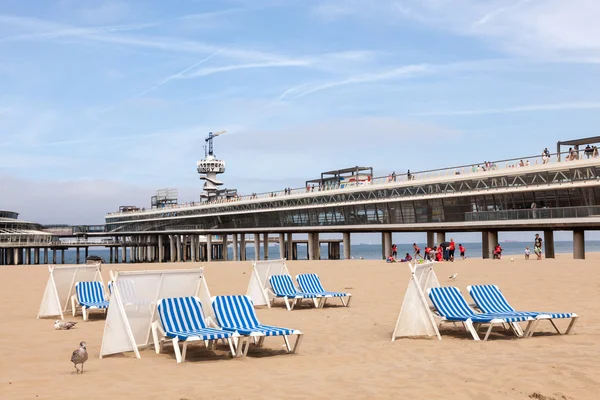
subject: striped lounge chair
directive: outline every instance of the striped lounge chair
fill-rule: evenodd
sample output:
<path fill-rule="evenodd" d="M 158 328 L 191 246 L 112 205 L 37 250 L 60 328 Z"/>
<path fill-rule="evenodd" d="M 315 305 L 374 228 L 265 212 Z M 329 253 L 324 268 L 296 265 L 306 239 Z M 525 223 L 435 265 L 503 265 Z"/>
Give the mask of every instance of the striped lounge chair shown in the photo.
<path fill-rule="evenodd" d="M 341 301 L 343 306 L 349 306 L 352 296 L 350 293 L 338 292 L 332 292 L 326 291 L 323 287 L 319 278 L 317 274 L 300 274 L 295 277 L 301 289 L 304 293 L 311 294 L 315 294 L 323 297 L 320 306 L 323 307 L 329 298 L 339 298 Z M 347 297 L 347 301 L 343 299 Z"/>
<path fill-rule="evenodd" d="M 155 321 L 152 325 L 152 331 L 156 354 L 162 351 L 164 342 L 168 340 L 172 341 L 177 363 L 181 363 L 185 361 L 188 344 L 194 341 L 203 341 L 208 349 L 212 349 L 216 341 L 223 339 L 227 341 L 230 347 L 231 355 L 235 357 L 236 353 L 233 345 L 232 338 L 238 334 L 209 326 L 204 317 L 202 306 L 198 298 L 194 297 L 179 297 L 177 298 L 166 298 L 159 300 L 157 309 L 159 316 L 159 321 Z M 179 345 L 179 341 L 183 341 L 183 349 L 180 353 Z"/>
<path fill-rule="evenodd" d="M 467 287 L 470 295 L 473 299 L 479 309 L 486 313 L 517 313 L 529 316 L 535 319 L 535 323 L 530 326 L 523 336 L 528 337 L 532 336 L 539 321 L 548 320 L 559 334 L 561 334 L 553 319 L 572 319 L 564 334 L 569 334 L 573 328 L 579 316 L 574 313 L 535 312 L 518 312 L 509 304 L 497 285 L 474 285 Z"/>
<path fill-rule="evenodd" d="M 288 311 L 293 310 L 296 305 L 300 305 L 303 299 L 321 299 L 323 296 L 319 294 L 309 293 L 305 293 L 298 291 L 289 275 L 272 275 L 269 279 L 272 291 L 275 296 L 272 300 L 273 304 L 276 298 L 283 298 L 287 307 Z M 314 301 L 313 305 L 318 306 L 318 302 Z"/>
<path fill-rule="evenodd" d="M 83 318 L 84 322 L 88 320 L 90 309 L 103 309 L 105 313 L 110 303 L 106 299 L 104 288 L 102 282 L 96 281 L 87 281 L 85 282 L 76 282 L 75 289 L 76 293 L 71 297 L 71 301 L 73 316 L 76 316 L 77 308 L 81 308 Z"/>
<path fill-rule="evenodd" d="M 250 343 L 250 339 L 259 347 L 263 346 L 264 338 L 268 336 L 283 336 L 286 348 L 288 353 L 297 353 L 299 349 L 303 336 L 302 332 L 292 329 L 260 324 L 254 309 L 254 305 L 252 301 L 249 297 L 242 295 L 236 295 L 234 296 L 217 296 L 212 298 L 212 306 L 219 324 L 222 329 L 233 332 L 237 332 L 244 337 L 240 342 L 237 347 L 238 356 L 247 354 Z M 288 338 L 291 334 L 297 336 L 293 349 L 290 346 Z"/>
<path fill-rule="evenodd" d="M 534 320 L 532 317 L 515 313 L 500 313 L 496 314 L 492 313 L 480 314 L 475 313 L 469 306 L 458 288 L 454 287 L 437 287 L 426 290 L 436 310 L 442 318 L 442 322 L 452 322 L 450 323 L 462 322 L 466 330 L 472 335 L 474 340 L 481 340 L 476 330 L 480 325 L 489 324 L 489 327 L 483 341 L 487 340 L 494 326 L 498 324 L 506 327 L 513 323 L 525 321 L 529 322 L 528 328 Z"/>

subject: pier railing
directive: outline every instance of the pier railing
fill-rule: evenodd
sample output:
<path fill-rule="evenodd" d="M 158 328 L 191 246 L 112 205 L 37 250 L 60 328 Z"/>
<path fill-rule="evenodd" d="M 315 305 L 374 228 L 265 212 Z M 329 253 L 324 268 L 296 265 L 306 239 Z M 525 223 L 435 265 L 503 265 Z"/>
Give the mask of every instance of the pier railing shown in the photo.
<path fill-rule="evenodd" d="M 600 206 L 581 206 L 577 207 L 544 208 L 526 209 L 493 211 L 471 212 L 465 214 L 465 221 L 472 222 L 492 221 L 513 220 L 527 220 L 550 219 L 575 218 L 592 217 L 600 217 Z"/>
<path fill-rule="evenodd" d="M 502 170 L 523 169 L 541 165 L 550 164 L 576 162 L 587 159 L 599 157 L 597 151 L 593 154 L 586 154 L 581 149 L 578 154 L 566 152 L 558 153 L 551 153 L 549 157 L 539 155 L 492 161 L 488 161 L 446 168 L 428 170 L 398 174 L 392 173 L 386 176 L 376 177 L 366 181 L 345 183 L 329 184 L 318 186 L 310 186 L 299 188 L 293 188 L 276 191 L 240 196 L 230 199 L 225 199 L 206 202 L 193 202 L 166 206 L 159 210 L 174 210 L 191 207 L 212 206 L 238 202 L 289 196 L 343 189 L 353 189 L 364 186 L 378 187 L 416 180 L 428 180 L 454 176 L 475 176 L 483 173 Z M 156 211 L 156 209 L 143 209 L 133 211 L 108 213 L 107 216 L 131 215 L 148 211 Z"/>

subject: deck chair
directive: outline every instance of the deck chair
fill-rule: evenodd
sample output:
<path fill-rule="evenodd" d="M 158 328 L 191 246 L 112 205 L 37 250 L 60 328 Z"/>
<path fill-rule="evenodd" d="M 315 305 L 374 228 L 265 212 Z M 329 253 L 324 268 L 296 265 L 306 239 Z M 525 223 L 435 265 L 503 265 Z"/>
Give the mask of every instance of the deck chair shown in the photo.
<path fill-rule="evenodd" d="M 560 313 L 538 312 L 518 312 L 509 304 L 497 285 L 473 285 L 467 287 L 470 295 L 473 299 L 478 307 L 482 312 L 489 313 L 517 313 L 529 316 L 535 319 L 535 323 L 531 325 L 530 330 L 524 333 L 524 337 L 531 337 L 540 321 L 546 320 L 550 322 L 559 335 L 561 333 L 553 319 L 572 319 L 564 334 L 569 334 L 573 328 L 579 316 L 574 313 Z"/>
<path fill-rule="evenodd" d="M 76 293 L 71 298 L 72 312 L 75 317 L 78 309 L 76 308 L 80 308 L 82 312 L 83 320 L 87 322 L 89 315 L 89 309 L 103 309 L 105 314 L 109 304 L 106 298 L 103 284 L 98 281 L 87 281 L 85 282 L 76 282 L 75 289 Z"/>
<path fill-rule="evenodd" d="M 490 324 L 483 341 L 487 340 L 494 326 L 500 325 L 505 328 L 508 326 L 512 327 L 511 323 L 516 322 L 528 321 L 528 329 L 534 320 L 531 316 L 521 315 L 515 313 L 483 314 L 477 314 L 469 307 L 465 299 L 457 287 L 437 287 L 427 289 L 427 292 L 439 316 L 443 318 L 439 323 L 449 322 L 453 323 L 458 322 L 462 322 L 464 327 L 472 336 L 474 340 L 480 340 L 477 328 L 484 324 Z"/>
<path fill-rule="evenodd" d="M 274 296 L 271 302 L 273 304 L 276 298 L 283 298 L 287 307 L 288 311 L 293 310 L 296 305 L 300 305 L 303 299 L 312 299 L 315 307 L 318 307 L 323 296 L 319 294 L 309 293 L 305 293 L 298 291 L 289 275 L 272 275 L 269 280 Z M 318 298 L 320 302 L 314 301 Z"/>
<path fill-rule="evenodd" d="M 350 293 L 338 292 L 332 292 L 326 291 L 323 287 L 319 278 L 317 274 L 300 274 L 295 277 L 301 289 L 304 293 L 321 295 L 323 298 L 320 307 L 323 308 L 328 298 L 339 298 L 341 301 L 343 306 L 349 306 L 352 296 Z M 343 299 L 347 297 L 347 301 Z"/>
<path fill-rule="evenodd" d="M 160 299 L 157 307 L 159 316 L 159 320 L 152 323 L 152 331 L 156 354 L 161 353 L 165 341 L 172 341 L 177 363 L 181 363 L 185 361 L 188 344 L 195 341 L 203 341 L 206 347 L 211 351 L 214 347 L 215 341 L 222 339 L 228 343 L 231 351 L 231 354 L 234 358 L 236 354 L 232 340 L 233 337 L 239 336 L 238 334 L 209 326 L 211 321 L 210 317 L 205 320 L 200 300 L 195 297 L 180 297 L 176 298 L 170 298 Z M 183 348 L 181 353 L 179 347 L 179 341 L 183 341 Z"/>
<path fill-rule="evenodd" d="M 236 295 L 234 296 L 217 296 L 212 298 L 212 306 L 216 316 L 219 326 L 225 330 L 238 333 L 244 338 L 239 341 L 237 348 L 238 355 L 247 355 L 251 339 L 256 346 L 261 347 L 266 336 L 283 336 L 284 342 L 288 353 L 298 353 L 303 336 L 303 333 L 298 330 L 260 324 L 254 309 L 254 305 L 252 301 L 248 296 L 242 295 Z M 291 334 L 297 336 L 293 349 L 290 346 L 288 338 Z"/>

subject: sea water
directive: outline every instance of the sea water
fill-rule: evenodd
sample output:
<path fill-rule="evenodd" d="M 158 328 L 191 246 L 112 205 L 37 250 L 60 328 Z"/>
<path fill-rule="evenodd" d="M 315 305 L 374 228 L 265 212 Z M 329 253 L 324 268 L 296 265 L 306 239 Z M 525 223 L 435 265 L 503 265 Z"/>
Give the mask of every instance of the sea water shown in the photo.
<path fill-rule="evenodd" d="M 358 259 L 375 260 L 382 259 L 382 252 L 380 244 L 355 244 L 351 246 L 351 258 Z M 533 253 L 533 241 L 531 242 L 505 242 L 500 244 L 503 249 L 503 255 L 523 255 L 526 246 L 529 246 L 532 256 L 535 257 Z M 470 258 L 482 258 L 482 243 L 471 243 L 461 242 L 466 249 L 466 256 Z M 572 253 L 573 249 L 573 245 L 572 241 L 555 241 L 555 253 Z M 91 247 L 88 254 L 103 257 L 108 263 L 109 257 L 109 250 L 101 247 Z M 585 248 L 587 252 L 600 252 L 600 240 L 591 240 L 585 242 Z M 397 244 L 398 250 L 398 258 L 403 258 L 406 253 L 413 254 L 412 244 Z M 298 244 L 297 249 L 298 255 L 298 259 L 308 259 L 307 244 Z M 76 250 L 69 250 L 65 252 L 65 263 L 71 264 L 76 262 Z M 269 259 L 279 259 L 279 248 L 276 244 L 275 246 L 269 246 Z M 254 260 L 254 248 L 247 245 L 246 252 L 247 260 Z M 323 244 L 321 247 L 321 255 L 322 259 L 327 259 L 327 245 Z M 229 260 L 233 260 L 233 251 L 230 245 L 229 250 Z M 62 262 L 60 258 L 61 253 L 57 250 L 57 264 Z M 458 246 L 460 242 L 456 242 L 456 248 L 455 257 L 459 257 Z M 84 252 L 81 250 L 81 263 L 85 262 Z M 341 244 L 340 252 L 343 258 L 343 244 Z M 422 250 L 426 246 L 422 243 L 418 243 Z M 130 260 L 130 254 L 128 249 L 127 254 L 127 259 Z M 121 259 L 121 248 L 119 248 L 119 259 Z M 263 250 L 261 247 L 261 255 Z"/>

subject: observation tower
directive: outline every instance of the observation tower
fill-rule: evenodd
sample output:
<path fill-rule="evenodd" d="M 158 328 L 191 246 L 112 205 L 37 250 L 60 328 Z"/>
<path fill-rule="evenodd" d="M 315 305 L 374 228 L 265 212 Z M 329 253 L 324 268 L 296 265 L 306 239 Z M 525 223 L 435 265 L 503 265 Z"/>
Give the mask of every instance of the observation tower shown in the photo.
<path fill-rule="evenodd" d="M 226 132 L 227 131 L 221 131 L 216 133 L 210 132 L 205 140 L 208 144 L 208 152 L 207 150 L 207 146 L 204 146 L 205 152 L 205 159 L 197 161 L 197 170 L 200 175 L 201 173 L 200 179 L 205 181 L 203 188 L 203 191 L 200 196 L 202 200 L 210 201 L 218 199 L 235 197 L 238 194 L 236 190 L 222 189 L 218 188 L 223 185 L 223 182 L 218 179 L 217 175 L 225 172 L 225 161 L 216 159 L 213 150 L 213 139 L 218 136 Z"/>

